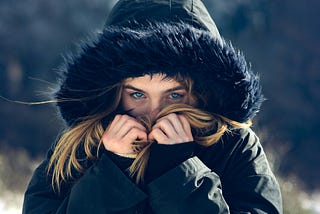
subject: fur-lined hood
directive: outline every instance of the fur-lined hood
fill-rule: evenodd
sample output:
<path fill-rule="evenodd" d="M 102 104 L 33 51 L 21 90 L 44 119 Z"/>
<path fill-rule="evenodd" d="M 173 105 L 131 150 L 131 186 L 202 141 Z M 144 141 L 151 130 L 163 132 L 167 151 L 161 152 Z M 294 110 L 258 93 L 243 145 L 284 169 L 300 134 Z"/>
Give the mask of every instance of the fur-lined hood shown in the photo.
<path fill-rule="evenodd" d="M 207 94 L 207 104 L 201 107 L 206 111 L 220 115 L 239 122 L 243 122 L 254 117 L 259 110 L 263 99 L 258 77 L 252 71 L 242 54 L 222 39 L 213 21 L 200 0 L 175 0 L 170 1 L 158 0 L 120 0 L 116 5 L 110 15 L 102 32 L 98 34 L 96 39 L 83 45 L 81 53 L 65 63 L 59 88 L 55 95 L 58 100 L 72 100 L 70 101 L 57 103 L 61 115 L 68 125 L 76 124 L 81 118 L 106 110 L 112 103 L 115 96 L 115 90 L 105 91 L 111 86 L 129 77 L 136 77 L 161 72 L 173 77 L 178 72 L 183 75 L 190 76 L 194 81 L 194 91 Z"/>

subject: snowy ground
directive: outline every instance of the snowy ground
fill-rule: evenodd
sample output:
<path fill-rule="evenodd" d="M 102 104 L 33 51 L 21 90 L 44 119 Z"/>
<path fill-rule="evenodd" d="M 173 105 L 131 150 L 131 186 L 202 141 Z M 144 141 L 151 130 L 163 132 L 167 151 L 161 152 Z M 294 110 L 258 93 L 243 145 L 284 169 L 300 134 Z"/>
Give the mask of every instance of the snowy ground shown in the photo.
<path fill-rule="evenodd" d="M 3 214 L 21 214 L 22 211 L 23 195 L 22 193 L 18 193 L 4 192 L 6 193 L 1 193 L 0 200 L 0 213 Z"/>
<path fill-rule="evenodd" d="M 313 214 L 320 214 L 320 193 L 309 195 L 305 194 L 307 193 L 302 193 L 300 197 L 302 202 L 302 207 L 307 210 L 308 210 Z"/>

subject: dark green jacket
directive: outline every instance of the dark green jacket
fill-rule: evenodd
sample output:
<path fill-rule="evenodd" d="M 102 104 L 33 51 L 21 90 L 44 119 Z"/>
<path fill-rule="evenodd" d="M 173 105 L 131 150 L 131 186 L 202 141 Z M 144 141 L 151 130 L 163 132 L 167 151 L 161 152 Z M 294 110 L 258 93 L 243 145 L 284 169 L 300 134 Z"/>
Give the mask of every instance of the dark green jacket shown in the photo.
<path fill-rule="evenodd" d="M 250 130 L 239 130 L 225 136 L 217 143 L 207 148 L 198 146 L 194 151 L 194 156 L 166 172 L 151 182 L 142 190 L 127 177 L 107 155 L 103 154 L 100 160 L 90 167 L 84 175 L 75 183 L 63 184 L 61 195 L 55 194 L 52 189 L 50 177 L 47 177 L 45 170 L 48 160 L 44 161 L 36 170 L 25 194 L 23 213 L 28 214 L 61 213 L 79 214 L 84 213 L 151 213 L 172 214 L 179 213 L 183 214 L 192 213 L 266 213 L 271 214 L 282 213 L 282 204 L 279 186 L 269 166 L 264 152 L 255 134 Z"/>

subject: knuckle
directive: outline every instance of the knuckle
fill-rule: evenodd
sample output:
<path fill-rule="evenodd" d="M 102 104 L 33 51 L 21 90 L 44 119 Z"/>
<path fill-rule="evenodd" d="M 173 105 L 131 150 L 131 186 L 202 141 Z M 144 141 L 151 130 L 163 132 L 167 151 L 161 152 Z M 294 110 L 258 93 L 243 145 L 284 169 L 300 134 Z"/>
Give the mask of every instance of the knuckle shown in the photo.
<path fill-rule="evenodd" d="M 138 128 L 135 127 L 131 129 L 130 132 L 130 133 L 132 137 L 143 136 L 147 134 Z"/>
<path fill-rule="evenodd" d="M 187 121 L 187 119 L 185 115 L 179 114 L 181 115 L 177 115 L 178 118 L 184 121 Z"/>
<path fill-rule="evenodd" d="M 159 125 L 161 126 L 166 125 L 170 122 L 169 121 L 167 118 L 162 119 L 164 120 L 159 121 Z"/>
<path fill-rule="evenodd" d="M 126 121 L 128 124 L 136 124 L 137 122 L 134 118 L 127 116 Z"/>
<path fill-rule="evenodd" d="M 122 115 L 118 114 L 115 116 L 115 119 L 119 120 L 120 118 L 121 120 Z"/>
<path fill-rule="evenodd" d="M 129 116 L 126 114 L 121 114 L 120 113 L 121 117 L 126 118 Z"/>
<path fill-rule="evenodd" d="M 130 119 L 129 118 L 129 116 L 125 114 L 123 115 L 121 115 L 121 119 L 126 120 Z"/>
<path fill-rule="evenodd" d="M 134 126 L 138 126 L 137 125 L 136 121 L 132 118 L 129 118 L 125 121 L 124 126 L 132 127 L 133 129 Z"/>
<path fill-rule="evenodd" d="M 126 120 L 123 125 L 123 127 L 131 126 L 133 124 L 128 120 Z"/>
<path fill-rule="evenodd" d="M 133 133 L 138 133 L 140 130 L 138 128 L 134 127 L 131 129 L 132 134 Z"/>
<path fill-rule="evenodd" d="M 177 119 L 177 115 L 174 113 L 170 113 L 168 116 L 169 119 Z"/>
<path fill-rule="evenodd" d="M 150 134 L 154 135 L 158 135 L 160 131 L 159 128 L 155 128 L 155 130 L 154 128 Z"/>

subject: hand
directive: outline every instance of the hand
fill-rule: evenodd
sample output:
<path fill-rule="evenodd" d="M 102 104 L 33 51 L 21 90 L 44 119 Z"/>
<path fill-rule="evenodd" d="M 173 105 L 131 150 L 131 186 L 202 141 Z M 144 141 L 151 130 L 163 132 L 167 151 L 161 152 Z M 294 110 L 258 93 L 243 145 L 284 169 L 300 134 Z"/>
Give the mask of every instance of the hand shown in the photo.
<path fill-rule="evenodd" d="M 185 117 L 185 116 L 172 113 L 168 115 L 157 120 L 155 125 L 152 128 L 152 130 L 148 136 L 148 141 L 157 141 L 159 145 L 160 144 L 175 144 L 193 141 L 193 136 L 192 134 L 190 125 L 188 121 Z"/>
<path fill-rule="evenodd" d="M 141 124 L 134 118 L 127 115 L 116 115 L 114 119 L 103 134 L 102 139 L 103 144 L 106 150 L 113 152 L 113 153 L 126 155 L 127 154 L 135 154 L 132 143 L 138 139 L 142 141 L 147 141 L 147 137 L 146 128 Z"/>

